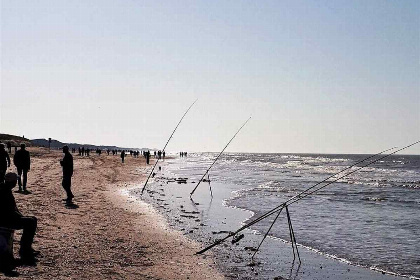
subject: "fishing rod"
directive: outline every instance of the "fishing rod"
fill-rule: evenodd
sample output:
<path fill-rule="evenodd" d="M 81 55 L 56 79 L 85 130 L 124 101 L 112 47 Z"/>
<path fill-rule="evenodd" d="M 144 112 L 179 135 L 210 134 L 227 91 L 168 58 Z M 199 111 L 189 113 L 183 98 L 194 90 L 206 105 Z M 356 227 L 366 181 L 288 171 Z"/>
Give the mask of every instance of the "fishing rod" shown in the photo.
<path fill-rule="evenodd" d="M 285 203 L 282 203 L 282 204 L 273 209 L 269 211 L 252 221 L 242 227 L 235 232 L 229 235 L 223 239 L 218 242 L 214 243 L 211 247 L 208 247 L 201 251 L 196 254 L 200 254 L 217 245 L 221 243 L 230 237 L 234 236 L 235 235 L 243 230 L 264 219 L 279 211 L 282 211 L 284 207 Z M 390 150 L 395 149 L 393 148 L 382 151 L 382 152 L 379 153 L 368 157 L 347 167 L 336 173 L 327 178 L 311 187 L 312 188 L 313 188 L 333 177 L 345 171 L 358 164 L 378 155 Z M 297 197 L 307 190 L 305 190 L 297 195 L 293 197 Z"/>
<path fill-rule="evenodd" d="M 199 99 L 196 99 L 189 107 L 184 114 L 176 126 L 166 143 L 163 149 L 162 148 L 162 152 L 164 152 L 169 142 L 173 136 L 178 127 L 184 118 L 191 108 L 197 101 Z M 159 160 L 159 158 L 158 157 L 146 181 L 143 187 L 141 194 L 142 195 L 145 189 L 148 182 L 148 181 L 152 175 L 155 168 Z"/>
<path fill-rule="evenodd" d="M 215 159 L 213 162 L 203 175 L 202 177 L 197 184 L 190 194 L 190 198 L 192 195 L 195 191 L 206 175 L 212 167 L 216 162 L 221 155 L 231 142 L 236 136 L 240 131 L 247 123 L 251 118 L 252 117 L 249 117 L 246 122 L 242 125 L 230 140 L 219 154 Z"/>
<path fill-rule="evenodd" d="M 325 182 L 339 174 L 345 171 L 350 169 L 355 166 L 370 159 L 375 157 L 386 152 L 396 149 L 398 147 L 394 147 L 387 149 L 374 155 L 372 155 L 357 162 L 345 168 L 323 180 L 308 188 L 289 199 L 284 202 L 286 205 L 288 202 L 300 197 L 304 194 L 313 189 L 317 186 Z M 336 179 L 337 180 L 341 178 Z"/>
<path fill-rule="evenodd" d="M 268 230 L 265 234 L 258 247 L 254 253 L 251 258 L 252 261 L 262 244 L 265 240 L 275 223 L 281 213 L 282 209 L 286 209 L 287 216 L 289 228 L 289 232 L 293 251 L 293 257 L 294 255 L 293 262 L 294 262 L 296 257 L 295 252 L 295 247 L 298 256 L 299 262 L 301 262 L 294 232 L 288 209 L 288 206 L 299 201 L 300 200 L 326 187 L 331 184 L 360 170 L 361 169 L 389 156 L 418 143 L 418 142 L 412 144 L 394 152 L 377 159 L 346 174 L 330 182 L 325 185 L 318 188 L 308 193 L 309 190 L 314 188 L 314 186 L 309 188 L 295 196 L 284 202 L 277 215 Z M 386 151 L 395 149 L 396 147 L 389 149 L 375 155 L 375 156 L 381 154 Z M 361 161 L 365 161 L 368 159 L 374 157 L 373 156 L 366 158 Z M 351 168 L 351 166 L 344 170 Z M 361 162 L 360 160 L 356 165 Z"/>
<path fill-rule="evenodd" d="M 323 180 L 319 182 L 307 189 L 290 198 L 275 208 L 267 212 L 266 214 L 262 215 L 258 221 L 263 219 L 275 213 L 280 210 L 281 210 L 286 206 L 290 205 L 291 204 L 287 204 L 293 200 L 306 197 L 306 196 L 303 197 L 302 195 L 306 194 L 309 190 L 313 189 L 321 184 L 326 182 L 330 179 L 347 170 L 348 170 L 357 165 L 368 160 L 393 149 L 398 148 L 396 147 L 392 147 L 394 148 L 387 149 L 374 155 L 372 155 L 357 162 L 345 168 Z M 329 184 L 323 186 L 322 188 L 323 188 L 351 174 L 351 173 L 347 173 L 347 174 L 341 177 L 329 182 Z M 353 173 L 359 170 L 359 169 L 353 172 L 352 173 Z M 314 190 L 317 191 L 321 188 Z M 369 163 L 372 164 L 373 162 Z M 363 168 L 367 166 L 362 167 Z"/>
<path fill-rule="evenodd" d="M 368 166 L 389 156 L 406 149 L 416 144 L 420 143 L 419 141 L 413 143 L 395 151 L 389 154 L 383 156 L 375 160 L 371 161 L 365 165 L 336 179 L 321 187 L 313 191 L 308 193 L 307 191 L 317 186 L 331 178 L 347 170 L 356 165 L 374 157 L 384 153 L 387 151 L 395 149 L 395 147 L 381 152 L 366 158 L 340 171 L 311 187 L 305 190 L 291 198 L 252 221 L 235 231 L 231 233 L 227 236 L 221 239 L 217 240 L 212 244 L 196 253 L 197 254 L 201 254 L 214 247 L 220 244 L 229 238 L 248 228 L 258 222 L 282 210 L 286 207 L 292 204 L 297 202 L 302 199 L 339 180 Z"/>
<path fill-rule="evenodd" d="M 285 208 L 286 207 L 297 202 L 302 199 L 326 187 L 331 184 L 360 170 L 372 164 L 388 157 L 396 153 L 406 149 L 416 144 L 420 143 L 420 141 L 418 141 L 411 144 L 397 150 L 389 154 L 383 156 L 370 162 L 365 165 L 358 168 L 340 177 L 333 181 L 329 182 L 329 183 L 314 190 L 308 193 L 306 193 L 302 196 L 294 199 L 295 200 L 289 200 L 289 201 L 285 203 Z"/>

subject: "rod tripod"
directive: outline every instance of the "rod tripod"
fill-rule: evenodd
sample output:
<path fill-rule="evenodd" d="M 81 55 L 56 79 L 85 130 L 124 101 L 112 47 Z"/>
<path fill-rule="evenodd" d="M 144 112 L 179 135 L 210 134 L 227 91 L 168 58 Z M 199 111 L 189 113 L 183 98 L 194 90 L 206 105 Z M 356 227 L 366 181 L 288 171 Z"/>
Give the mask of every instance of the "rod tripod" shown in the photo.
<path fill-rule="evenodd" d="M 300 265 L 301 261 L 297 245 L 295 236 L 289 211 L 287 205 L 284 206 L 284 207 L 280 208 L 275 218 L 268 229 L 258 247 L 254 253 L 251 258 L 251 262 L 254 263 L 254 257 L 259 250 L 262 244 L 268 235 L 277 220 L 281 213 L 283 209 L 284 208 L 286 209 L 287 218 L 288 222 L 289 233 L 292 246 L 293 254 L 293 261 L 292 263 L 294 264 L 297 255 L 299 262 Z"/>

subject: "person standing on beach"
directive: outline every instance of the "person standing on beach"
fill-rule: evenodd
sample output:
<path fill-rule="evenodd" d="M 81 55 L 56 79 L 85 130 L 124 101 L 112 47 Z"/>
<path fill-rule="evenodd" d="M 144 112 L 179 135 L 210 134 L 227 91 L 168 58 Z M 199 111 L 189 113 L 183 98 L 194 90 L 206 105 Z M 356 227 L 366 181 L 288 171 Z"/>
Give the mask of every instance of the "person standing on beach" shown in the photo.
<path fill-rule="evenodd" d="M 66 144 L 63 148 L 64 157 L 60 162 L 61 165 L 63 170 L 63 174 L 62 185 L 65 191 L 66 191 L 67 197 L 66 201 L 68 204 L 72 203 L 72 198 L 73 200 L 74 196 L 71 190 L 71 178 L 73 174 L 73 158 L 71 154 L 69 153 L 69 149 L 67 145 Z"/>
<path fill-rule="evenodd" d="M 4 178 L 6 173 L 7 168 L 10 167 L 10 158 L 6 150 L 4 144 L 0 143 L 0 183 L 4 182 Z"/>
<path fill-rule="evenodd" d="M 30 155 L 29 151 L 26 150 L 26 146 L 23 142 L 20 146 L 21 148 L 15 154 L 13 160 L 18 172 L 18 180 L 19 192 L 29 193 L 27 190 L 27 174 L 30 169 Z M 23 183 L 22 180 L 22 174 L 23 176 Z"/>
<path fill-rule="evenodd" d="M 28 263 L 32 263 L 36 260 L 34 258 L 39 252 L 33 250 L 32 245 L 37 226 L 37 221 L 36 217 L 30 216 L 23 216 L 18 210 L 12 190 L 16 185 L 18 177 L 16 173 L 7 173 L 5 176 L 5 182 L 0 184 L 0 226 L 13 229 L 23 229 L 23 233 L 20 242 L 20 248 L 19 253 L 23 262 Z"/>
<path fill-rule="evenodd" d="M 124 149 L 121 153 L 122 164 L 123 162 L 124 164 L 125 153 Z"/>
<path fill-rule="evenodd" d="M 146 154 L 146 164 L 149 165 L 150 157 L 150 151 L 147 151 Z"/>

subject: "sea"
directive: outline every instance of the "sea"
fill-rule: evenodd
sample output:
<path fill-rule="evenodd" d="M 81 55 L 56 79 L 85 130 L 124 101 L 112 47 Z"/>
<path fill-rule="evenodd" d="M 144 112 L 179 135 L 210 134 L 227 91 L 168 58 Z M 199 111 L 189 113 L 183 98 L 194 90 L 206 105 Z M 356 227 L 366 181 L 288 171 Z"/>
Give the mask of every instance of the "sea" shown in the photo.
<path fill-rule="evenodd" d="M 140 195 L 143 185 L 131 190 L 131 194 L 151 204 L 165 216 L 172 227 L 198 242 L 203 249 L 221 239 L 308 188 L 321 189 L 288 206 L 291 223 L 296 240 L 298 251 L 293 250 L 286 210 L 282 211 L 277 219 L 272 215 L 244 230 L 203 254 L 212 255 L 221 271 L 230 279 L 420 279 L 420 155 L 391 155 L 368 166 L 362 167 L 380 155 L 358 164 L 371 155 L 345 154 L 224 153 L 206 174 L 218 153 L 189 153 L 186 158 L 175 154 L 157 164 L 153 178 L 148 182 L 144 196 Z M 257 251 L 258 247 L 268 230 L 268 236 Z M 205 173 L 204 180 L 196 186 Z"/>

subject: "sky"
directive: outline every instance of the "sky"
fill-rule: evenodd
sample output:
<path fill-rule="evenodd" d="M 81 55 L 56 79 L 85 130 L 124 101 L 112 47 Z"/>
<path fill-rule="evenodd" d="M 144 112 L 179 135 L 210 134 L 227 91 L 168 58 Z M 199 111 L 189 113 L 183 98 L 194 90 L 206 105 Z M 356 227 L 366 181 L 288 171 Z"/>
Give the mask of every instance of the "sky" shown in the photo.
<path fill-rule="evenodd" d="M 221 151 L 242 124 L 251 116 L 250 120 L 228 147 L 227 152 L 312 153 L 376 153 L 394 146 L 402 147 L 420 139 L 420 0 L 399 0 L 271 1 L 218 1 L 161 1 L 121 0 L 115 1 L 1 0 L 1 65 L 0 132 L 33 139 L 50 137 L 59 141 L 130 147 L 163 148 L 176 125 L 192 102 L 198 99 L 178 128 L 167 147 L 167 151 Z M 410 154 L 420 154 L 420 144 L 403 152 Z"/>

